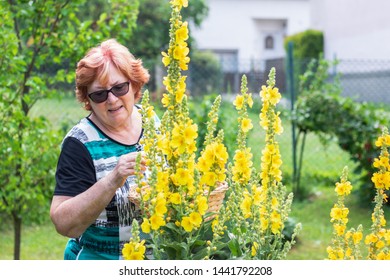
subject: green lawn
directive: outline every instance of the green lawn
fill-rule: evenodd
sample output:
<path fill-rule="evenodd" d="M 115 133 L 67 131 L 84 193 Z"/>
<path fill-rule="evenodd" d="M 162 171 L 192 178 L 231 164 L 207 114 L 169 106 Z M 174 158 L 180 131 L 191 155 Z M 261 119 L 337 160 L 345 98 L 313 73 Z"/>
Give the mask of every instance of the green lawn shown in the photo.
<path fill-rule="evenodd" d="M 308 135 L 304 158 L 302 184 L 310 195 L 309 199 L 301 202 L 294 200 L 290 216 L 302 224 L 303 228 L 298 238 L 298 242 L 288 256 L 289 259 L 306 260 L 320 260 L 327 257 L 326 248 L 331 240 L 332 228 L 329 213 L 337 198 L 334 192 L 334 185 L 339 179 L 343 168 L 346 164 L 352 169 L 354 165 L 347 154 L 339 148 L 336 142 L 331 142 L 325 149 L 315 135 Z M 47 213 L 47 218 L 42 225 L 23 226 L 21 250 L 21 259 L 35 260 L 62 259 L 63 250 L 68 238 L 63 237 L 56 233 Z M 39 101 L 31 112 L 33 116 L 42 114 L 51 119 L 56 126 L 61 126 L 65 129 L 87 114 L 73 98 L 66 98 L 60 101 L 56 100 L 45 100 Z M 279 142 L 283 161 L 283 172 L 285 176 L 284 182 L 289 189 L 289 178 L 292 172 L 291 147 L 291 126 L 287 121 L 283 121 L 284 133 L 277 138 Z M 359 207 L 359 201 L 355 195 L 351 195 L 346 202 L 347 206 L 350 210 L 349 219 L 350 217 L 349 227 L 356 227 L 361 223 L 364 227 L 366 233 L 369 229 L 371 224 L 371 210 Z M 258 113 L 254 109 L 250 113 L 255 128 L 251 133 L 247 143 L 252 149 L 255 167 L 260 165 L 260 156 L 264 143 L 264 131 L 258 127 Z M 0 239 L 0 259 L 13 259 L 13 231 L 10 224 L 2 223 L 0 227 L 1 232 Z M 234 135 L 236 123 L 234 110 L 231 104 L 223 104 L 222 109 L 226 118 L 227 131 L 226 135 Z M 354 185 L 356 175 L 350 175 L 350 179 Z M 387 216 L 390 214 L 386 208 Z"/>

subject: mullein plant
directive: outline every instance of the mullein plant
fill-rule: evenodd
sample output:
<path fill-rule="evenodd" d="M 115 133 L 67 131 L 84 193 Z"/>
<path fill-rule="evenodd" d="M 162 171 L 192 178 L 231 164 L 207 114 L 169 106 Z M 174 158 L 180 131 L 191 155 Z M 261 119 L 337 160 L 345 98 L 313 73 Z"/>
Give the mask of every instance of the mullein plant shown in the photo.
<path fill-rule="evenodd" d="M 137 172 L 137 190 L 140 196 L 140 205 L 143 215 L 141 223 L 141 236 L 145 237 L 147 247 L 151 248 L 153 253 L 153 259 L 198 259 L 206 256 L 207 242 L 202 234 L 210 227 L 211 221 L 210 217 L 213 213 L 208 212 L 210 195 L 220 182 L 226 181 L 226 171 L 225 167 L 228 159 L 227 148 L 222 144 L 223 138 L 223 132 L 216 133 L 220 96 L 216 99 L 209 115 L 208 132 L 200 157 L 196 159 L 196 153 L 197 126 L 189 116 L 186 92 L 186 77 L 181 72 L 187 70 L 189 61 L 189 49 L 186 41 L 188 37 L 188 22 L 182 22 L 181 9 L 188 6 L 188 1 L 170 0 L 172 11 L 170 21 L 170 41 L 168 51 L 162 53 L 162 61 L 167 70 L 167 75 L 163 80 L 166 90 L 161 101 L 165 109 L 157 132 L 155 128 L 153 107 L 149 103 L 148 91 L 144 93 L 141 111 L 143 117 L 144 135 L 143 142 L 148 176 L 144 177 L 141 172 Z"/>
<path fill-rule="evenodd" d="M 349 209 L 345 205 L 345 199 L 351 192 L 353 187 L 350 181 L 348 181 L 348 167 L 344 167 L 342 174 L 340 178 L 340 182 L 336 183 L 335 191 L 338 199 L 336 204 L 332 208 L 330 213 L 331 221 L 333 225 L 333 235 L 331 245 L 327 247 L 328 258 L 332 260 L 358 260 L 362 258 L 360 249 L 363 236 L 363 228 L 360 224 L 357 229 L 352 228 L 347 231 Z"/>
<path fill-rule="evenodd" d="M 367 248 L 368 254 L 366 259 L 371 260 L 390 260 L 390 229 L 386 229 L 386 221 L 383 209 L 383 201 L 387 201 L 387 196 L 385 192 L 390 189 L 390 157 L 388 149 L 390 146 L 390 137 L 387 128 L 383 128 L 382 134 L 374 144 L 381 149 L 379 157 L 375 159 L 373 165 L 379 170 L 373 174 L 372 178 L 376 191 L 376 195 L 374 199 L 375 206 L 371 215 L 372 223 L 370 231 L 363 240 Z M 346 231 L 349 210 L 344 206 L 344 196 L 348 195 L 351 191 L 352 187 L 349 181 L 347 181 L 347 168 L 345 168 L 340 182 L 336 184 L 336 192 L 338 196 L 338 201 L 331 210 L 331 221 L 333 224 L 333 236 L 331 244 L 327 249 L 329 259 L 335 260 L 346 259 L 362 259 L 362 255 L 360 251 L 361 243 L 363 239 L 363 229 L 360 224 L 357 230 L 353 229 Z"/>
<path fill-rule="evenodd" d="M 388 150 L 390 146 L 390 136 L 387 128 L 384 128 L 381 135 L 374 144 L 381 149 L 379 157 L 375 159 L 373 165 L 379 170 L 373 174 L 372 181 L 376 189 L 376 195 L 374 200 L 375 206 L 372 215 L 372 224 L 370 232 L 365 239 L 365 243 L 368 248 L 368 255 L 367 259 L 376 260 L 384 260 L 382 259 L 390 260 L 390 229 L 386 229 L 386 221 L 383 209 L 383 201 L 387 201 L 387 196 L 385 192 L 390 189 L 390 167 L 389 160 L 390 158 Z"/>
<path fill-rule="evenodd" d="M 242 76 L 241 94 L 237 95 L 234 104 L 238 112 L 238 126 L 237 149 L 234 155 L 233 163 L 229 165 L 228 174 L 228 183 L 230 188 L 228 192 L 228 200 L 212 224 L 213 238 L 209 243 L 209 256 L 217 255 L 219 250 L 223 247 L 221 243 L 225 242 L 229 248 L 228 259 L 285 259 L 300 229 L 300 224 L 296 225 L 291 240 L 287 241 L 283 234 L 284 225 L 288 218 L 293 197 L 292 193 L 287 194 L 286 189 L 282 182 L 282 173 L 280 169 L 282 162 L 278 143 L 275 136 L 281 134 L 283 130 L 279 114 L 276 110 L 276 105 L 281 100 L 281 95 L 275 85 L 275 69 L 271 68 L 266 86 L 262 86 L 260 94 L 262 101 L 262 107 L 260 115 L 260 125 L 264 128 L 266 133 L 265 140 L 266 144 L 262 152 L 260 172 L 253 167 L 251 150 L 247 145 L 247 136 L 253 125 L 248 115 L 248 109 L 253 106 L 252 94 L 248 93 L 246 76 Z"/>

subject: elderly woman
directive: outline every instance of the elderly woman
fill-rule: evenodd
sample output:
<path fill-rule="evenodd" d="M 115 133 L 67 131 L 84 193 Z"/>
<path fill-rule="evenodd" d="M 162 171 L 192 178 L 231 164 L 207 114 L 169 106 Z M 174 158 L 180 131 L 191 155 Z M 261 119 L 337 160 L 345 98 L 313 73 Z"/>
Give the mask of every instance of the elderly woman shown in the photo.
<path fill-rule="evenodd" d="M 141 96 L 141 88 L 149 80 L 149 74 L 143 67 L 141 61 L 134 58 L 127 48 L 120 44 L 115 39 L 110 39 L 91 49 L 84 58 L 79 61 L 76 71 L 76 96 L 90 114 L 73 127 L 64 138 L 56 172 L 56 185 L 50 211 L 51 218 L 58 232 L 63 235 L 71 238 L 66 245 L 64 259 L 120 259 L 123 244 L 129 240 L 131 233 L 131 225 L 134 218 L 138 219 L 140 214 L 128 200 L 129 187 L 134 184 L 136 159 L 142 147 L 139 143 L 142 136 L 142 118 L 135 104 Z"/>

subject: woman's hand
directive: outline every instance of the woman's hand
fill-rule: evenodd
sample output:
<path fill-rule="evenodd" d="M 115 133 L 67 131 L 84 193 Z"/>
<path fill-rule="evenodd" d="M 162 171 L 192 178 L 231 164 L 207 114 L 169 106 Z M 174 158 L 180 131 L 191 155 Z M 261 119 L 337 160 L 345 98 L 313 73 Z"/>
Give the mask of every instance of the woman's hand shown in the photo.
<path fill-rule="evenodd" d="M 119 159 L 117 164 L 113 171 L 108 176 L 112 175 L 112 180 L 116 187 L 117 188 L 121 187 L 124 184 L 127 177 L 136 174 L 136 161 L 138 156 L 141 156 L 141 163 L 140 161 L 141 167 L 141 172 L 145 171 L 146 167 L 146 165 L 145 167 L 146 162 L 145 158 L 142 152 L 133 152 L 128 154 L 122 155 Z"/>

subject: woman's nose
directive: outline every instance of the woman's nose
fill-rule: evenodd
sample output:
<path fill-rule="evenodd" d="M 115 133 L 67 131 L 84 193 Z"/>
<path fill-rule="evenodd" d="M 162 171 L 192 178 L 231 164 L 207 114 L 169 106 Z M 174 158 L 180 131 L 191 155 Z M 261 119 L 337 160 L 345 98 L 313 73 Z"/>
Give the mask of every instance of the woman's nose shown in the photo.
<path fill-rule="evenodd" d="M 117 100 L 119 98 L 116 96 L 110 91 L 109 93 L 108 91 L 107 101 L 109 102 L 113 102 Z"/>

